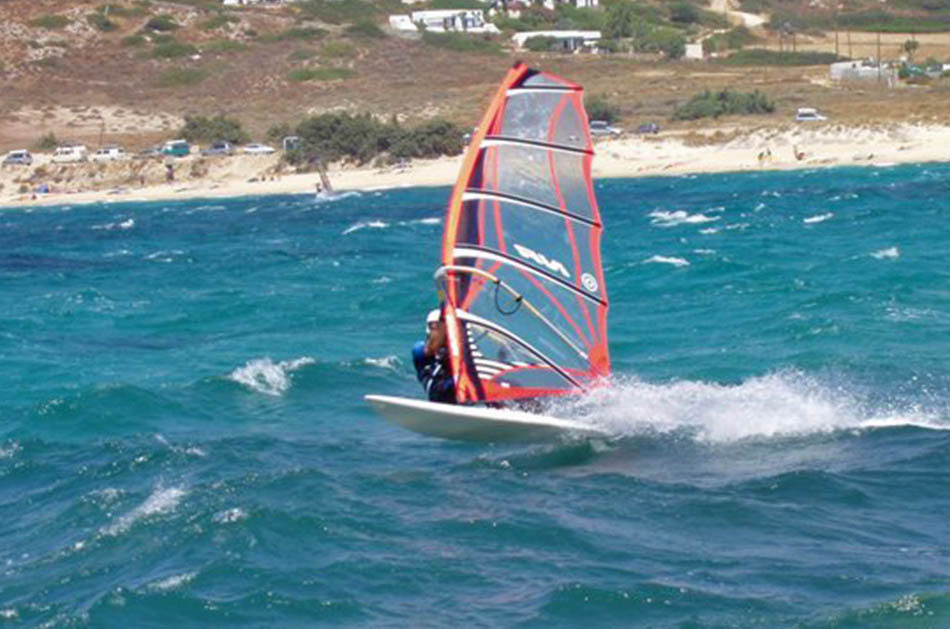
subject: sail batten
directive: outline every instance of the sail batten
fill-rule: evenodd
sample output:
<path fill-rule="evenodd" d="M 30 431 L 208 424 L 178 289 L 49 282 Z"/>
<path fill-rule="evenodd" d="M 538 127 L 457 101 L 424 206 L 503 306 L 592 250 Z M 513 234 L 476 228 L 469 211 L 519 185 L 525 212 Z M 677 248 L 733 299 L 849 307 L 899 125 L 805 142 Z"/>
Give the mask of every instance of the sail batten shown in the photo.
<path fill-rule="evenodd" d="M 443 240 L 442 269 L 437 273 L 445 294 L 451 365 L 459 403 L 561 395 L 586 390 L 610 373 L 606 325 L 608 304 L 600 254 L 602 227 L 590 175 L 593 150 L 581 86 L 519 64 L 508 73 L 473 137 L 449 204 Z"/>

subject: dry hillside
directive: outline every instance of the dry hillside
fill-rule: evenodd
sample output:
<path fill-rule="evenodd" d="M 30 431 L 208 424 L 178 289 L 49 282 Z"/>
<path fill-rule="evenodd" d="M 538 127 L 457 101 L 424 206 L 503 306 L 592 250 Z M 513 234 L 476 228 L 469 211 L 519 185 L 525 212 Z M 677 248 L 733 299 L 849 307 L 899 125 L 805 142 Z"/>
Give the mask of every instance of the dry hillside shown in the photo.
<path fill-rule="evenodd" d="M 338 109 L 415 119 L 440 115 L 471 126 L 516 53 L 461 53 L 394 36 L 374 37 L 347 31 L 345 24 L 306 19 L 293 8 L 235 10 L 222 19 L 209 2 L 112 3 L 118 8 L 105 15 L 112 30 L 97 29 L 94 15 L 102 15 L 102 3 L 73 0 L 0 0 L 0 151 L 32 145 L 43 133 L 52 132 L 60 139 L 81 140 L 93 145 L 117 141 L 137 149 L 173 135 L 185 114 L 225 114 L 239 118 L 258 139 L 273 123 L 296 120 L 309 113 Z M 789 119 L 797 106 L 819 106 L 837 122 L 856 123 L 925 119 L 950 123 L 950 107 L 942 80 L 928 87 L 904 87 L 886 92 L 875 87 L 842 87 L 829 84 L 826 67 L 734 68 L 701 61 L 667 61 L 653 57 L 519 54 L 539 67 L 563 74 L 584 84 L 590 94 L 602 94 L 622 108 L 625 126 L 651 120 L 682 131 L 711 126 L 754 126 Z M 727 88 L 764 91 L 779 107 L 773 116 L 673 124 L 668 119 L 674 107 L 700 90 Z M 919 56 L 950 56 L 948 35 L 922 35 Z M 798 48 L 834 50 L 833 34 L 798 37 Z M 897 57 L 904 35 L 886 36 L 884 57 Z M 153 30 L 148 24 L 159 15 L 175 23 L 173 30 Z M 292 71 L 315 70 L 310 80 L 293 80 Z M 854 34 L 851 46 L 870 37 Z M 761 45 L 777 48 L 778 42 L 765 39 Z"/>

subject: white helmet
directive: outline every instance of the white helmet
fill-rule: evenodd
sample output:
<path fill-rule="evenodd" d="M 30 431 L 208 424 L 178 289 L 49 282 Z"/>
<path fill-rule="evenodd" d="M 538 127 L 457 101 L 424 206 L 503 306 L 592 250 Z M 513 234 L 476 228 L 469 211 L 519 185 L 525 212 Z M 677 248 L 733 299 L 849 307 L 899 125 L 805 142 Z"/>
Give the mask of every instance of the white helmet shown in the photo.
<path fill-rule="evenodd" d="M 433 324 L 438 322 L 441 318 L 441 308 L 436 308 L 429 312 L 426 318 L 426 333 L 428 334 L 429 330 L 429 326 Z"/>

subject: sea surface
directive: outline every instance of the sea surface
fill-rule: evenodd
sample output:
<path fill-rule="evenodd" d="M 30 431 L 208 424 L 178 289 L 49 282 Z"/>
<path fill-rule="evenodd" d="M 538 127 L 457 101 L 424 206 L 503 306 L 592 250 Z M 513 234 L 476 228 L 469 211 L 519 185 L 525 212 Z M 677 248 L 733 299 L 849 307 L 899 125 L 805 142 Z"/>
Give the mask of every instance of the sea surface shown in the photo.
<path fill-rule="evenodd" d="M 950 616 L 950 165 L 923 165 L 600 181 L 613 379 L 610 387 L 554 410 L 609 431 L 611 440 L 499 446 L 442 441 L 408 432 L 376 418 L 361 398 L 368 393 L 420 397 L 408 354 L 432 306 L 447 187 L 351 193 L 329 202 L 298 196 L 103 204 L 0 212 L 0 625 L 61 627 L 310 627 L 320 625 L 418 627 L 948 627 Z"/>

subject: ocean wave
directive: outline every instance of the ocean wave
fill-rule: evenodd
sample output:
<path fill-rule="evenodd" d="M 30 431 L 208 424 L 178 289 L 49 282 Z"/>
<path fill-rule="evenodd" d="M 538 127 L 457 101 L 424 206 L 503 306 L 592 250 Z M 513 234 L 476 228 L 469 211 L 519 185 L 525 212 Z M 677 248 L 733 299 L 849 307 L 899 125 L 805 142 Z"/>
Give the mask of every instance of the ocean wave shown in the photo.
<path fill-rule="evenodd" d="M 120 222 L 112 222 L 100 225 L 93 225 L 92 230 L 107 230 L 107 231 L 115 229 L 127 230 L 132 228 L 135 224 L 133 217 Z"/>
<path fill-rule="evenodd" d="M 340 235 L 346 235 L 360 230 L 369 228 L 376 229 L 384 229 L 389 227 L 389 224 L 380 220 L 372 220 L 374 221 L 362 222 L 358 222 L 350 226 L 343 231 Z"/>
<path fill-rule="evenodd" d="M 816 215 L 804 218 L 802 222 L 806 224 L 813 224 L 823 222 L 832 218 L 833 218 L 834 214 L 830 212 L 822 214 Z"/>
<path fill-rule="evenodd" d="M 229 374 L 229 378 L 259 393 L 275 396 L 281 396 L 290 386 L 290 374 L 303 366 L 314 364 L 315 360 L 310 357 L 302 357 L 296 359 L 275 363 L 269 358 L 255 359 L 250 361 L 244 366 L 236 369 Z"/>
<path fill-rule="evenodd" d="M 177 575 L 173 575 L 163 579 L 149 583 L 145 588 L 151 591 L 157 591 L 162 592 L 176 589 L 190 582 L 197 576 L 198 572 L 189 572 Z"/>
<path fill-rule="evenodd" d="M 683 224 L 699 224 L 717 221 L 721 217 L 713 217 L 707 216 L 703 213 L 691 214 L 683 210 L 669 211 L 655 210 L 647 215 L 652 218 L 651 224 L 661 227 L 671 227 Z"/>
<path fill-rule="evenodd" d="M 245 519 L 249 516 L 244 510 L 235 507 L 217 513 L 211 518 L 215 523 L 226 524 L 237 522 Z"/>
<path fill-rule="evenodd" d="M 898 259 L 900 256 L 900 252 L 897 246 L 893 246 L 887 248 L 875 251 L 870 254 L 870 256 L 876 259 L 882 260 L 883 259 Z"/>
<path fill-rule="evenodd" d="M 672 265 L 678 268 L 690 266 L 690 263 L 685 259 L 677 257 L 671 257 L 659 255 L 654 255 L 644 261 L 644 264 L 659 263 Z"/>
<path fill-rule="evenodd" d="M 401 364 L 400 359 L 394 355 L 389 355 L 381 358 L 365 358 L 364 361 L 367 364 L 372 366 L 390 370 L 397 370 Z"/>
<path fill-rule="evenodd" d="M 103 535 L 115 536 L 123 533 L 130 529 L 137 522 L 151 516 L 173 512 L 186 494 L 184 489 L 177 487 L 164 488 L 159 487 L 140 505 L 128 513 L 120 517 L 112 524 L 102 530 Z"/>
<path fill-rule="evenodd" d="M 859 396 L 840 386 L 830 386 L 799 372 L 785 371 L 752 378 L 736 385 L 689 381 L 654 384 L 631 378 L 615 378 L 611 386 L 593 391 L 583 398 L 552 409 L 553 414 L 589 423 L 619 437 L 663 433 L 687 434 L 699 441 L 720 443 L 759 438 L 789 437 L 846 430 L 908 426 L 950 431 L 950 425 L 940 412 L 931 412 L 914 405 L 899 409 L 873 407 Z"/>

